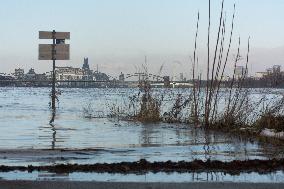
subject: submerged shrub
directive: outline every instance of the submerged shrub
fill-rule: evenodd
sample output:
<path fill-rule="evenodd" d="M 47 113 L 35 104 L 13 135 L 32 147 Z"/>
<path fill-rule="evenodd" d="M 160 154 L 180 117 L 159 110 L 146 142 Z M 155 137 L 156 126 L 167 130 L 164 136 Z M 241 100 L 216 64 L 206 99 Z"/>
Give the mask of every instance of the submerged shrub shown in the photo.
<path fill-rule="evenodd" d="M 160 113 L 161 111 L 161 103 L 163 100 L 163 96 L 160 98 L 154 98 L 153 96 L 153 92 L 151 89 L 150 83 L 145 80 L 141 83 L 140 88 L 142 92 L 142 95 L 140 104 L 140 108 L 139 113 L 138 113 L 136 118 L 138 121 L 145 122 L 156 122 L 161 121 Z"/>
<path fill-rule="evenodd" d="M 269 100 L 273 102 L 271 102 L 266 105 L 266 107 L 263 107 L 262 113 L 259 118 L 260 119 L 257 119 L 253 125 L 256 128 L 260 130 L 261 130 L 265 128 L 269 129 L 273 129 L 277 131 L 284 131 L 284 98 L 283 94 L 279 94 L 278 93 L 277 98 L 274 102 L 272 98 L 272 100 Z"/>
<path fill-rule="evenodd" d="M 161 101 L 154 98 L 148 94 L 143 94 L 141 101 L 141 104 L 140 111 L 137 116 L 137 120 L 143 122 L 157 122 L 161 120 L 160 115 L 160 113 Z"/>
<path fill-rule="evenodd" d="M 255 127 L 260 130 L 267 128 L 268 129 L 273 129 L 280 132 L 280 131 L 284 131 L 284 115 L 276 115 L 269 113 L 267 113 L 263 115 L 254 123 L 254 127 Z"/>

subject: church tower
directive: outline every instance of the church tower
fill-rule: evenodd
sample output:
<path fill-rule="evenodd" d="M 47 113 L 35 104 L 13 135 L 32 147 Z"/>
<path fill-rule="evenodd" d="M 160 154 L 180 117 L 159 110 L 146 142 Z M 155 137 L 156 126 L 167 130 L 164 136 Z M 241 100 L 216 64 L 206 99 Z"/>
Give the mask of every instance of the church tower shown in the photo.
<path fill-rule="evenodd" d="M 84 58 L 84 62 L 82 68 L 84 70 L 90 70 L 89 63 L 88 62 L 88 58 Z"/>

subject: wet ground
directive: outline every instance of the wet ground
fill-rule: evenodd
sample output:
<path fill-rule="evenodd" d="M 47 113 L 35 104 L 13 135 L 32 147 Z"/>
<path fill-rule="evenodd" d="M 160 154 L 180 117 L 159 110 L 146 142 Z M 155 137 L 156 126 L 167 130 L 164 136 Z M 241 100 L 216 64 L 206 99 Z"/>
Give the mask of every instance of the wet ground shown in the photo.
<path fill-rule="evenodd" d="M 17 166 L 24 166 L 31 165 L 36 166 L 73 163 L 83 164 L 110 163 L 126 161 L 133 162 L 144 159 L 150 162 L 159 161 L 192 161 L 196 159 L 205 160 L 209 159 L 224 161 L 258 159 L 283 158 L 284 152 L 283 147 L 268 145 L 261 145 L 254 141 L 248 141 L 236 136 L 232 137 L 219 132 L 206 132 L 201 129 L 194 129 L 188 125 L 178 124 L 149 124 L 121 121 L 105 118 L 109 111 L 108 107 L 112 103 L 123 104 L 123 98 L 137 91 L 130 89 L 63 89 L 55 119 L 55 123 L 50 125 L 51 112 L 48 106 L 50 89 L 46 88 L 0 88 L 0 165 Z M 84 117 L 82 110 L 91 104 L 95 112 L 100 118 L 89 119 Z M 42 172 L 21 174 L 36 180 Z M 16 178 L 21 177 L 18 173 L 1 173 L 0 177 L 6 178 L 12 175 Z M 91 178 L 95 177 L 99 180 L 101 174 L 77 173 Z M 66 178 L 71 180 L 76 173 L 70 173 Z M 111 178 L 125 178 L 115 173 Z M 140 180 L 141 174 L 132 177 Z M 191 173 L 183 177 L 191 177 Z M 204 172 L 199 175 L 206 175 Z M 277 171 L 277 175 L 282 174 Z"/>

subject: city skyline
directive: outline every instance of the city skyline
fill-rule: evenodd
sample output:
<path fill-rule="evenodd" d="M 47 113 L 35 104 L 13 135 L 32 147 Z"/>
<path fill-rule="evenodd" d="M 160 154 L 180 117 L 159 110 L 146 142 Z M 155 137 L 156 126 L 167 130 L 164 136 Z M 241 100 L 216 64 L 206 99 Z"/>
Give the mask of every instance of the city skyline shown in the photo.
<path fill-rule="evenodd" d="M 153 73 L 158 72 L 160 66 L 164 64 L 164 75 L 170 75 L 174 72 L 186 72 L 185 78 L 190 76 L 190 57 L 193 53 L 195 28 L 197 12 L 200 11 L 201 18 L 200 22 L 199 53 L 201 63 L 200 67 L 202 71 L 205 57 L 207 16 L 208 1 L 187 1 L 183 0 L 177 1 L 162 0 L 152 1 L 125 0 L 117 1 L 112 0 L 102 1 L 52 1 L 13 0 L 4 2 L 0 9 L 2 27 L 6 29 L 1 32 L 0 40 L 1 44 L 0 51 L 1 72 L 12 72 L 14 68 L 20 67 L 26 70 L 32 67 L 41 72 L 50 71 L 51 62 L 46 61 L 38 62 L 37 57 L 39 40 L 38 39 L 38 30 L 46 30 L 71 31 L 71 60 L 64 62 L 58 61 L 58 66 L 67 66 L 80 67 L 83 57 L 89 57 L 91 67 L 99 64 L 102 70 L 111 74 L 118 74 L 122 71 L 134 72 L 137 67 L 144 63 L 144 56 L 148 56 L 148 65 Z M 279 0 L 269 1 L 259 1 L 253 0 L 248 2 L 244 0 L 236 0 L 236 17 L 232 55 L 235 53 L 237 37 L 241 36 L 242 48 L 242 53 L 245 53 L 246 39 L 251 35 L 251 49 L 249 71 L 251 68 L 255 72 L 261 71 L 268 67 L 284 62 L 284 49 L 283 28 L 280 24 L 283 14 L 284 2 Z M 212 6 L 212 41 L 215 41 L 216 30 L 221 1 L 213 1 Z M 232 16 L 233 1 L 225 1 L 225 7 L 228 25 Z"/>
<path fill-rule="evenodd" d="M 149 70 L 145 70 L 141 69 L 136 71 L 132 73 L 129 73 L 121 71 L 118 75 L 111 75 L 100 70 L 98 63 L 94 69 L 90 66 L 88 57 L 84 57 L 81 66 L 77 67 L 71 66 L 56 66 L 55 68 L 61 72 L 60 70 L 63 69 L 65 73 L 64 74 L 68 75 L 76 69 L 78 73 L 78 79 L 75 72 L 75 78 L 70 78 L 66 80 L 86 80 L 86 77 L 90 80 L 96 80 L 98 79 L 89 78 L 93 73 L 103 74 L 104 79 L 99 79 L 100 81 L 117 80 L 121 80 L 121 76 L 123 75 L 123 80 L 127 79 L 134 80 L 139 78 L 139 74 L 144 75 L 148 75 L 150 80 L 152 79 L 155 80 L 159 78 L 158 80 L 161 80 L 165 77 L 169 77 L 171 81 L 192 81 L 192 77 L 185 78 L 186 72 L 176 72 L 172 75 L 163 75 L 160 73 L 156 74 L 153 72 L 149 72 Z M 279 74 L 283 76 L 284 72 L 281 65 L 275 65 L 267 67 L 263 70 L 252 73 L 248 73 L 248 67 L 244 65 L 237 65 L 234 69 L 234 74 L 230 75 L 225 75 L 216 79 L 226 80 L 231 79 L 234 77 L 239 79 L 243 77 L 247 79 L 251 79 L 255 80 L 264 79 L 268 76 L 272 74 Z M 41 73 L 37 72 L 34 68 L 30 68 L 26 70 L 22 68 L 16 68 L 10 73 L 6 73 L 0 72 L 0 76 L 9 80 L 20 80 L 24 79 L 24 75 L 29 75 L 31 71 L 35 75 L 43 76 L 48 78 L 42 79 L 45 80 L 52 76 L 52 70 L 45 72 Z M 62 78 L 57 78 L 57 80 L 62 80 Z M 34 77 L 33 80 L 37 80 Z"/>

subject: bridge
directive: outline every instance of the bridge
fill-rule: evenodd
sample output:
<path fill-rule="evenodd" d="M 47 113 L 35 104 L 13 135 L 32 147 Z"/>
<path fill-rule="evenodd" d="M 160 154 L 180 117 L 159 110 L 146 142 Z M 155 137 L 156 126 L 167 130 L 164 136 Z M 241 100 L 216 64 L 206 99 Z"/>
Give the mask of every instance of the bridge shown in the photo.
<path fill-rule="evenodd" d="M 138 73 L 129 74 L 125 74 L 124 81 L 120 80 L 116 80 L 118 79 L 109 75 L 107 76 L 111 79 L 107 80 L 99 80 L 81 79 L 59 80 L 61 79 L 56 80 L 56 83 L 61 86 L 83 86 L 83 87 L 100 85 L 119 86 L 138 86 L 139 83 L 144 80 L 147 80 L 150 84 L 158 86 L 162 86 L 165 82 L 165 77 L 163 76 L 158 75 L 154 74 L 141 72 L 136 72 Z M 44 86 L 48 86 L 52 83 L 52 79 L 12 79 L 14 78 L 5 79 L 1 78 L 3 79 L 0 79 L 0 85 L 4 86 L 9 85 L 13 85 L 13 84 L 17 86 L 22 85 L 24 86 L 29 85 L 33 85 L 37 86 L 39 85 Z M 191 85 L 191 82 L 177 81 L 170 81 L 168 76 L 168 80 L 166 82 L 172 85 L 181 84 Z M 136 76 L 137 80 L 128 80 L 134 78 L 135 78 Z"/>
<path fill-rule="evenodd" d="M 139 81 L 128 81 L 110 80 L 56 80 L 57 83 L 139 83 Z M 0 83 L 50 83 L 53 81 L 51 80 L 0 80 Z M 179 81 L 170 81 L 170 83 L 191 83 L 193 82 L 185 81 L 187 82 Z M 152 83 L 164 83 L 164 81 L 152 81 L 150 80 L 147 82 Z"/>
<path fill-rule="evenodd" d="M 126 74 L 125 80 L 126 79 L 128 79 L 132 77 L 138 77 L 138 81 L 140 81 L 146 78 L 149 80 L 151 77 L 153 80 L 162 81 L 164 80 L 164 76 L 157 75 L 155 74 L 140 72 L 137 73 L 131 74 Z"/>

